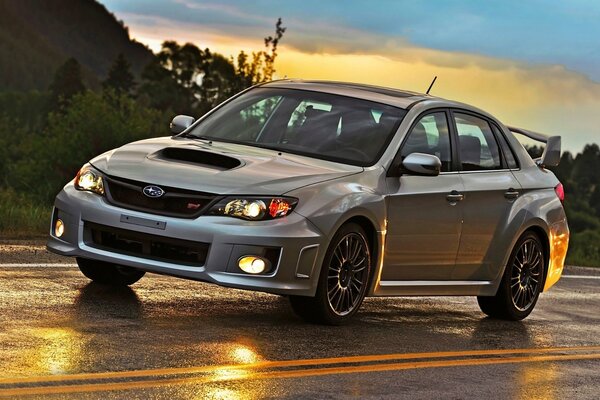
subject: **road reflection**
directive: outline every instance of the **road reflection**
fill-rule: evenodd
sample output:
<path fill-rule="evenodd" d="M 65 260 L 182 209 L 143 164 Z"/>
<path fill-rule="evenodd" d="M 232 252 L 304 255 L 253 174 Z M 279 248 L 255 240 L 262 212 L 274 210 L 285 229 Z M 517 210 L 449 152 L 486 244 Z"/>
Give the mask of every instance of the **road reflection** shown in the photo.
<path fill-rule="evenodd" d="M 62 374 L 77 371 L 82 354 L 85 342 L 80 333 L 71 328 L 39 328 L 32 331 L 33 336 L 39 338 L 39 345 L 30 349 L 29 353 L 25 356 L 32 361 L 32 370 L 36 373 Z"/>
<path fill-rule="evenodd" d="M 248 368 L 244 366 L 271 360 L 294 360 L 361 355 L 462 350 L 538 348 L 569 345 L 562 331 L 538 313 L 523 322 L 500 321 L 482 317 L 473 299 L 431 298 L 368 299 L 356 319 L 346 326 L 332 327 L 307 324 L 291 314 L 287 299 L 258 293 L 222 289 L 215 286 L 152 277 L 131 288 L 113 288 L 92 284 L 55 285 L 62 296 L 49 297 L 50 291 L 40 284 L 11 299 L 15 305 L 6 309 L 12 312 L 10 319 L 17 322 L 19 312 L 30 319 L 10 330 L 24 336 L 20 342 L 8 332 L 2 337 L 20 345 L 9 354 L 12 367 L 7 375 L 43 375 L 109 371 L 139 371 L 144 373 L 134 378 L 119 379 L 120 383 L 142 383 L 148 380 L 184 379 L 186 383 L 161 385 L 156 390 L 173 398 L 251 399 L 284 397 L 293 385 L 304 385 L 303 380 L 269 379 L 278 369 L 274 368 Z M 481 366 L 472 371 L 485 377 L 502 376 L 502 392 L 516 398 L 556 398 L 561 394 L 557 383 L 568 368 L 556 362 L 546 361 L 498 366 Z M 342 378 L 336 374 L 329 379 L 329 391 L 340 379 L 345 382 L 343 395 L 360 396 L 375 388 L 366 388 L 364 382 L 384 376 L 406 377 L 412 373 L 395 372 L 384 375 L 354 375 Z M 47 305 L 33 304 L 25 306 L 35 291 L 52 302 Z"/>
<path fill-rule="evenodd" d="M 536 363 L 522 364 L 516 373 L 517 387 L 517 394 L 515 397 L 519 399 L 536 400 L 548 400 L 557 399 L 557 379 L 559 374 L 558 367 L 555 363 Z"/>
<path fill-rule="evenodd" d="M 527 321 L 501 321 L 488 318 L 483 318 L 477 325 L 472 334 L 472 340 L 474 345 L 490 348 L 504 348 L 508 337 L 511 341 L 511 347 L 520 348 L 540 348 L 556 346 L 556 342 L 551 333 L 546 329 L 541 329 L 532 325 Z M 533 400 L 548 400 L 555 399 L 557 391 L 556 382 L 558 375 L 558 366 L 550 361 L 543 363 L 524 363 L 514 367 L 515 398 Z"/>

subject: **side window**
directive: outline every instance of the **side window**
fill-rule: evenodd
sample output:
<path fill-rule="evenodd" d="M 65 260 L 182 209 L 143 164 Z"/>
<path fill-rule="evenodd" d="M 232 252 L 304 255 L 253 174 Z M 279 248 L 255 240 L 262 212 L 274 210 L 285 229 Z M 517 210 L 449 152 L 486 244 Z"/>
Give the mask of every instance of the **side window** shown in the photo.
<path fill-rule="evenodd" d="M 486 120 L 466 114 L 454 113 L 459 141 L 459 153 L 463 171 L 489 170 L 502 169 L 499 149 L 493 133 L 489 124 Z"/>
<path fill-rule="evenodd" d="M 420 119 L 412 129 L 402 147 L 401 151 L 401 160 L 410 154 L 416 152 L 429 154 L 437 156 L 442 161 L 442 167 L 441 171 L 446 172 L 451 170 L 451 154 L 448 124 L 445 112 L 436 112 L 425 116 Z"/>
<path fill-rule="evenodd" d="M 518 168 L 518 164 L 515 156 L 505 136 L 496 126 L 492 124 L 492 127 L 498 141 L 499 142 L 505 157 L 508 168 L 513 169 Z"/>

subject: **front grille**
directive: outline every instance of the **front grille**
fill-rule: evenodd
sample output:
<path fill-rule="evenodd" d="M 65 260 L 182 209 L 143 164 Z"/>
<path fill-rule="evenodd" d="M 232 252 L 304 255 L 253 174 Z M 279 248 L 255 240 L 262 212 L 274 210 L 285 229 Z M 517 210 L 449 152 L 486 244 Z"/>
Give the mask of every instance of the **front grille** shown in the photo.
<path fill-rule="evenodd" d="M 166 262 L 199 266 L 204 265 L 210 244 L 171 238 L 138 232 L 105 226 L 100 224 L 84 222 L 84 240 L 88 246 L 117 253 Z"/>
<path fill-rule="evenodd" d="M 149 184 L 135 181 L 127 180 L 121 178 L 107 177 L 105 180 L 107 198 L 108 202 L 119 207 L 161 215 L 184 218 L 195 218 L 199 216 L 216 197 L 211 194 L 198 192 L 182 189 L 161 186 L 165 193 L 161 197 L 155 198 L 147 197 L 143 192 L 143 188 Z"/>

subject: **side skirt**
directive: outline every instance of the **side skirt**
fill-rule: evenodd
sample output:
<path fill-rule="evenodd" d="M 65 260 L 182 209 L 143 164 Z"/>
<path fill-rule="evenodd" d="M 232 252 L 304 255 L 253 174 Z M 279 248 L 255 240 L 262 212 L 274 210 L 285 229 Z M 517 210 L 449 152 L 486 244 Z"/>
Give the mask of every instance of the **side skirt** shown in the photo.
<path fill-rule="evenodd" d="M 499 283 L 492 281 L 379 281 L 371 296 L 491 296 L 495 295 Z"/>

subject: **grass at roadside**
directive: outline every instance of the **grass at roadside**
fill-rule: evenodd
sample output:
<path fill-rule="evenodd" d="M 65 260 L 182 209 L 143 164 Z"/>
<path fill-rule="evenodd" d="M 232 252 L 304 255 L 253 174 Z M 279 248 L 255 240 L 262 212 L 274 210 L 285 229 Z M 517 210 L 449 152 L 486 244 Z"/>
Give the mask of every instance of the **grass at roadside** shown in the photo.
<path fill-rule="evenodd" d="M 51 206 L 36 204 L 25 196 L 18 194 L 11 190 L 2 189 L 0 192 L 0 239 L 31 239 L 44 238 L 47 234 L 49 227 L 52 208 Z"/>
<path fill-rule="evenodd" d="M 570 265 L 576 265 L 594 267 L 600 267 L 600 232 L 595 230 L 585 230 L 582 232 L 572 233 L 570 239 L 569 248 L 566 262 Z"/>

